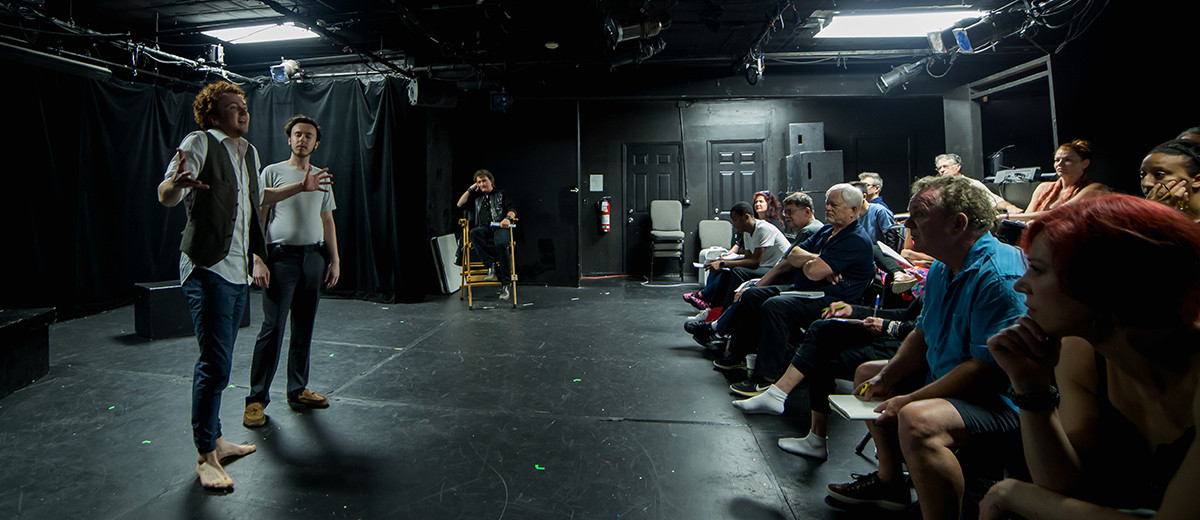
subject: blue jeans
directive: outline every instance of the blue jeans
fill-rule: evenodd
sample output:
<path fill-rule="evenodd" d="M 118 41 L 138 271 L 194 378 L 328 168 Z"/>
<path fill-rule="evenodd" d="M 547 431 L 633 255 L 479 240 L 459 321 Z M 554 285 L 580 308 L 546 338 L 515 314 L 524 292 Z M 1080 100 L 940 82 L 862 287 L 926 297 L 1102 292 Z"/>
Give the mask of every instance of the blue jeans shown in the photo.
<path fill-rule="evenodd" d="M 182 285 L 183 292 L 188 301 L 199 346 L 199 357 L 194 370 L 192 396 L 192 425 L 195 444 L 200 454 L 214 451 L 216 439 L 222 436 L 219 416 L 222 392 L 229 382 L 234 346 L 240 322 L 248 297 L 246 284 L 234 284 L 207 270 L 196 267 Z"/>

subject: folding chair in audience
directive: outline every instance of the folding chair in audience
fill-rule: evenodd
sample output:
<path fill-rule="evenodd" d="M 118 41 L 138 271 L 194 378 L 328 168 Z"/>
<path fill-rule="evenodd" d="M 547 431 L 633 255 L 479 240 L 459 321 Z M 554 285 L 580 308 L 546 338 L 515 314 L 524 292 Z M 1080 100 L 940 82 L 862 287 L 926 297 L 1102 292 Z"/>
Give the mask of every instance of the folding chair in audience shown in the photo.
<path fill-rule="evenodd" d="M 474 310 L 472 288 L 477 287 L 489 286 L 494 287 L 506 285 L 497 280 L 493 281 L 485 281 L 488 274 L 488 267 L 481 262 L 473 261 L 471 257 L 471 243 L 469 238 L 470 222 L 467 218 L 460 218 L 459 222 L 462 229 L 462 238 L 463 250 L 462 259 L 460 300 L 467 299 L 469 309 Z M 508 266 L 510 270 L 510 287 L 511 301 L 513 308 L 517 308 L 517 292 L 516 288 L 517 276 L 515 269 L 515 240 L 512 232 L 516 227 L 515 223 L 509 227 L 509 242 L 506 253 L 500 252 L 508 255 Z M 493 228 L 500 225 L 492 223 Z"/>

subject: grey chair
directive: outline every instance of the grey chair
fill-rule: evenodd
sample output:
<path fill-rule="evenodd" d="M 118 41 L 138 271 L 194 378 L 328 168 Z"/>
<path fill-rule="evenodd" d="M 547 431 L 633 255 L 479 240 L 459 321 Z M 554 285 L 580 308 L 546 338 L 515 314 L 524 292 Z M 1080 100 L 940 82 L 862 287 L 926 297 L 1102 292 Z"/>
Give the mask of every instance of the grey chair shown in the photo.
<path fill-rule="evenodd" d="M 669 258 L 673 257 L 678 260 L 680 281 L 683 281 L 683 252 L 685 235 L 682 229 L 682 204 L 676 200 L 653 200 L 650 205 L 651 238 L 649 275 L 649 279 L 653 280 L 655 260 L 659 258 Z"/>
<path fill-rule="evenodd" d="M 697 261 L 702 264 L 715 257 L 706 257 L 706 250 L 711 247 L 720 247 L 727 251 L 731 248 L 733 232 L 731 221 L 726 220 L 715 220 L 701 220 L 698 224 L 698 239 L 700 252 Z M 702 266 L 698 271 L 698 281 L 701 286 L 705 285 L 708 272 Z M 710 254 L 716 255 L 715 251 Z"/>

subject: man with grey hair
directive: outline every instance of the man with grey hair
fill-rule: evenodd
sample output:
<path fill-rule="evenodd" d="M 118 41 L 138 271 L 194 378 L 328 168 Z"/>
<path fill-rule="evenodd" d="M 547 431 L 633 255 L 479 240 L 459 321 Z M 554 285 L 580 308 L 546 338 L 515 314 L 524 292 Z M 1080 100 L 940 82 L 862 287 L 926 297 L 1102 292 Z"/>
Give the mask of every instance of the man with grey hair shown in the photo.
<path fill-rule="evenodd" d="M 740 394 L 753 396 L 764 391 L 782 375 L 787 366 L 786 349 L 760 347 L 786 345 L 792 325 L 806 326 L 819 317 L 822 309 L 835 301 L 858 301 L 874 276 L 874 267 L 871 241 L 858 226 L 858 209 L 863 199 L 862 191 L 842 182 L 826 191 L 826 215 L 829 222 L 815 235 L 791 248 L 785 258 L 759 280 L 751 282 L 738 298 L 741 302 L 725 312 L 736 312 L 730 319 L 728 332 L 732 334 L 728 354 L 714 361 L 714 365 L 723 370 L 744 369 L 746 355 L 761 351 L 752 379 L 730 388 Z M 823 293 L 820 295 L 782 294 L 785 290 Z M 787 283 L 790 277 L 790 286 L 774 284 Z"/>
<path fill-rule="evenodd" d="M 936 156 L 935 163 L 939 175 L 946 176 L 962 176 L 962 159 L 958 154 L 952 153 L 947 153 Z M 995 211 L 1003 211 L 1010 214 L 1024 213 L 1024 209 L 1009 202 L 999 195 L 993 192 L 978 180 L 973 178 L 964 176 L 967 180 L 987 194 L 993 203 Z"/>
<path fill-rule="evenodd" d="M 900 465 L 906 463 L 926 518 L 959 518 L 965 479 L 952 449 L 969 443 L 986 444 L 987 450 L 1005 458 L 1007 448 L 1019 459 L 1019 418 L 1015 406 L 1002 394 L 1008 385 L 985 343 L 993 335 L 1026 313 L 1023 296 L 1014 290 L 1014 283 L 1026 271 L 1022 253 L 1015 248 L 1001 243 L 989 233 L 995 222 L 993 207 L 972 182 L 953 176 L 930 176 L 915 182 L 906 226 L 911 232 L 915 247 L 935 258 L 926 281 L 924 304 L 913 331 L 908 334 L 892 359 L 861 364 L 856 371 L 854 395 L 878 405 L 879 419 L 865 422 L 875 441 L 880 469 L 849 483 L 828 485 L 828 494 L 839 501 L 897 510 L 907 509 L 912 499 Z"/>
<path fill-rule="evenodd" d="M 875 172 L 861 172 L 858 177 L 859 181 L 863 182 L 866 187 L 866 191 L 863 197 L 871 204 L 877 204 L 891 212 L 890 208 L 883 200 L 881 196 L 881 192 L 883 184 L 882 178 L 880 174 Z"/>
<path fill-rule="evenodd" d="M 801 192 L 795 192 L 784 198 L 782 202 L 785 221 L 789 229 L 794 233 L 793 242 L 797 244 L 816 234 L 824 224 L 814 217 L 812 198 L 808 194 Z"/>

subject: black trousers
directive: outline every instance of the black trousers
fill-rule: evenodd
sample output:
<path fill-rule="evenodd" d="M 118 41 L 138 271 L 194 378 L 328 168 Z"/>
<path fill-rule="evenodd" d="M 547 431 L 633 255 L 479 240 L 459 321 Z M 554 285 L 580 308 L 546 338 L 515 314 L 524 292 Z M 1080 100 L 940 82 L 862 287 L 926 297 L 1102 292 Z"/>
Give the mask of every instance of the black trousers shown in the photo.
<path fill-rule="evenodd" d="M 285 327 L 290 311 L 291 323 L 287 373 L 287 398 L 295 398 L 307 387 L 310 361 L 309 353 L 323 275 L 327 264 L 320 248 L 316 246 L 284 246 L 272 245 L 267 263 L 271 275 L 268 288 L 264 291 L 263 306 L 264 321 L 256 342 L 252 359 L 250 389 L 245 403 L 269 403 L 269 390 L 279 362 Z"/>
<path fill-rule="evenodd" d="M 829 396 L 835 389 L 835 379 L 853 379 L 857 367 L 865 362 L 892 358 L 902 340 L 885 335 L 875 335 L 859 323 L 830 320 L 816 320 L 808 328 L 804 339 L 792 359 L 791 364 L 805 376 L 805 381 L 809 386 L 810 407 L 812 411 L 830 414 Z"/>
<path fill-rule="evenodd" d="M 806 327 L 820 317 L 822 310 L 829 305 L 824 299 L 811 299 L 795 295 L 781 294 L 786 286 L 750 287 L 743 294 L 732 322 L 731 354 L 739 357 L 758 352 L 754 372 L 757 379 L 773 382 L 781 377 L 786 368 L 788 344 L 791 330 Z"/>
<path fill-rule="evenodd" d="M 511 282 L 511 269 L 508 265 L 509 261 L 508 249 L 511 230 L 503 228 L 493 228 L 486 226 L 471 228 L 468 234 L 472 247 L 473 259 L 479 261 L 489 268 L 495 266 L 495 272 L 501 283 L 507 284 Z"/>

